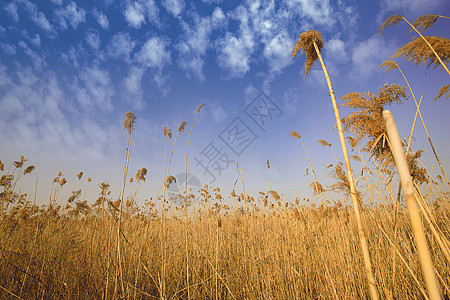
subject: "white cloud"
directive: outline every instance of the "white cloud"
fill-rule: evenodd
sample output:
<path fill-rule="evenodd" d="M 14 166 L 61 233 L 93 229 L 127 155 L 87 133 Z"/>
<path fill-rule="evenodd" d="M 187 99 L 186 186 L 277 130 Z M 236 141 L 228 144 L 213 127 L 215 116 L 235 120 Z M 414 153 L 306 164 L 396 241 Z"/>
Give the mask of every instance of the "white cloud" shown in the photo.
<path fill-rule="evenodd" d="M 393 54 L 395 49 L 390 45 L 386 44 L 383 40 L 378 37 L 374 36 L 360 43 L 353 49 L 352 56 L 352 69 L 351 76 L 360 80 L 365 79 L 369 76 L 375 72 L 379 65 Z"/>
<path fill-rule="evenodd" d="M 15 55 L 16 53 L 16 49 L 15 45 L 7 43 L 1 43 L 0 45 L 2 49 L 6 54 L 11 55 Z"/>
<path fill-rule="evenodd" d="M 426 1 L 418 0 L 383 0 L 381 3 L 381 10 L 380 14 L 385 18 L 390 14 L 394 13 L 397 14 L 406 14 L 421 15 L 425 14 L 434 13 L 432 11 L 440 7 L 444 8 L 448 6 L 448 1 L 444 0 L 430 0 Z"/>
<path fill-rule="evenodd" d="M 224 38 L 218 39 L 216 42 L 216 50 L 218 53 L 218 63 L 221 68 L 227 71 L 226 77 L 233 78 L 242 78 L 250 69 L 251 55 L 255 49 L 255 42 L 253 37 L 253 33 L 249 25 L 249 16 L 247 11 L 244 7 L 240 6 L 233 13 L 231 17 L 238 20 L 240 22 L 239 31 L 239 36 L 237 36 L 233 33 L 227 32 Z"/>
<path fill-rule="evenodd" d="M 170 42 L 168 39 L 161 37 L 153 37 L 148 39 L 146 43 L 142 46 L 139 52 L 135 54 L 134 59 L 136 67 L 144 69 L 152 69 L 153 80 L 158 86 L 163 95 L 167 94 L 169 90 L 169 86 L 166 84 L 169 78 L 168 76 L 163 74 L 164 67 L 171 64 L 171 51 L 168 49 Z"/>
<path fill-rule="evenodd" d="M 212 118 L 215 123 L 219 123 L 224 120 L 227 116 L 227 114 L 224 108 L 220 103 L 216 102 L 211 102 L 206 106 L 206 110 L 210 113 L 207 114 Z"/>
<path fill-rule="evenodd" d="M 126 7 L 124 13 L 125 18 L 129 25 L 137 29 L 141 27 L 142 24 L 146 23 L 145 18 L 147 15 L 148 20 L 153 23 L 158 24 L 159 20 L 158 19 L 159 10 L 154 1 L 154 0 L 142 0 L 138 1 L 128 2 Z"/>
<path fill-rule="evenodd" d="M 145 24 L 145 15 L 143 6 L 139 3 L 137 2 L 132 3 L 134 4 L 129 4 L 125 10 L 124 14 L 127 22 L 129 23 L 129 25 L 135 28 L 140 28 L 140 27 L 144 22 Z"/>
<path fill-rule="evenodd" d="M 12 2 L 11 2 L 6 5 L 5 5 L 4 9 L 12 18 L 15 22 L 17 22 L 19 21 L 19 17 L 16 3 Z"/>
<path fill-rule="evenodd" d="M 137 53 L 135 57 L 140 66 L 147 68 L 156 68 L 161 70 L 164 66 L 171 63 L 170 50 L 166 48 L 169 46 L 169 42 L 165 39 L 160 37 L 153 37 L 148 39 L 146 43 L 142 46 L 141 50 Z"/>
<path fill-rule="evenodd" d="M 261 92 L 261 91 L 256 88 L 251 84 L 244 89 L 245 103 L 248 104 L 252 102 Z"/>
<path fill-rule="evenodd" d="M 299 16 L 310 19 L 314 24 L 321 25 L 326 25 L 330 26 L 334 24 L 333 11 L 329 0 L 285 0 L 287 7 L 291 10 L 297 13 Z"/>
<path fill-rule="evenodd" d="M 184 0 L 163 0 L 162 3 L 162 4 L 168 12 L 172 14 L 175 17 L 179 16 L 183 10 L 184 10 L 185 6 Z"/>
<path fill-rule="evenodd" d="M 40 47 L 41 45 L 41 41 L 40 36 L 37 32 L 34 37 L 31 37 L 26 29 L 25 29 L 21 31 L 24 38 L 26 39 L 32 44 L 37 47 Z"/>
<path fill-rule="evenodd" d="M 126 32 L 119 32 L 112 37 L 109 43 L 107 48 L 108 54 L 117 59 L 121 59 L 125 61 L 129 61 L 131 53 L 136 45 L 136 42 L 131 39 L 130 35 Z"/>
<path fill-rule="evenodd" d="M 52 25 L 50 23 L 44 14 L 37 9 L 36 5 L 31 2 L 28 0 L 22 0 L 21 2 L 24 6 L 25 10 L 28 14 L 33 22 L 50 35 L 48 36 L 52 38 L 57 35 L 56 31 Z"/>
<path fill-rule="evenodd" d="M 46 63 L 42 56 L 38 55 L 36 52 L 29 48 L 27 44 L 23 41 L 20 41 L 18 44 L 30 58 L 31 58 L 35 69 L 41 69 Z"/>
<path fill-rule="evenodd" d="M 74 49 L 76 48 L 72 46 L 71 48 L 70 46 L 68 53 L 61 53 L 61 56 L 64 62 L 74 67 L 75 68 L 79 68 L 80 65 L 78 61 L 80 54 L 80 49 Z"/>
<path fill-rule="evenodd" d="M 213 30 L 214 30 L 225 24 L 225 16 L 220 8 L 216 8 L 213 12 L 211 16 L 201 18 L 197 15 L 194 15 L 193 26 L 188 26 L 190 25 L 182 21 L 181 23 L 184 33 L 182 39 L 177 45 L 177 49 L 180 53 L 179 58 L 179 66 L 186 71 L 188 77 L 192 76 L 203 82 L 205 78 L 203 72 L 204 61 L 203 58 L 205 55 L 207 50 L 211 48 L 210 36 Z"/>
<path fill-rule="evenodd" d="M 250 55 L 252 54 L 254 42 L 252 36 L 246 36 L 236 37 L 233 33 L 227 32 L 225 38 L 218 40 L 217 45 L 217 50 L 219 53 L 218 58 L 218 62 L 220 67 L 228 72 L 227 77 L 232 78 L 242 78 L 250 69 Z"/>
<path fill-rule="evenodd" d="M 72 1 L 72 2 L 68 4 L 65 8 L 59 8 L 55 10 L 55 15 L 58 20 L 59 24 L 62 29 L 66 29 L 68 28 L 68 24 L 66 23 L 69 23 L 73 29 L 77 29 L 80 23 L 84 23 L 85 21 L 85 17 L 86 13 L 84 9 L 80 7 L 79 6 L 78 8 L 76 3 Z"/>
<path fill-rule="evenodd" d="M 9 76 L 8 76 L 6 71 L 6 67 L 4 66 L 0 63 L 0 88 L 2 88 L 10 84 L 11 84 L 11 80 Z"/>
<path fill-rule="evenodd" d="M 345 42 L 339 39 L 331 39 L 325 43 L 325 50 L 328 56 L 338 61 L 345 61 L 348 59 L 348 55 L 346 52 L 345 46 Z"/>
<path fill-rule="evenodd" d="M 99 36 L 99 33 L 95 30 L 89 30 L 87 34 L 86 35 L 85 39 L 88 45 L 93 49 L 97 50 L 99 49 L 101 44 L 101 40 Z"/>
<path fill-rule="evenodd" d="M 278 34 L 269 42 L 265 46 L 263 53 L 269 64 L 270 72 L 280 73 L 282 70 L 293 62 L 292 58 L 290 54 L 294 40 L 290 39 L 286 32 L 282 30 L 282 32 Z"/>
<path fill-rule="evenodd" d="M 114 91 L 108 71 L 102 70 L 95 65 L 92 67 L 88 67 L 84 69 L 79 73 L 78 78 L 73 86 L 73 90 L 79 103 L 80 103 L 85 110 L 98 109 L 109 112 L 112 110 L 112 104 L 111 99 L 114 94 Z"/>
<path fill-rule="evenodd" d="M 297 113 L 297 108 L 299 107 L 299 103 L 301 102 L 302 95 L 301 91 L 297 88 L 288 88 L 283 94 L 283 112 L 289 117 L 295 116 Z"/>
<path fill-rule="evenodd" d="M 36 33 L 34 37 L 32 38 L 30 38 L 30 42 L 34 45 L 38 47 L 39 47 L 41 46 L 41 42 L 40 35 Z"/>
<path fill-rule="evenodd" d="M 105 30 L 109 28 L 109 22 L 108 17 L 96 8 L 94 8 L 93 12 L 94 16 L 96 19 L 99 25 Z"/>
<path fill-rule="evenodd" d="M 124 95 L 126 99 L 134 108 L 139 109 L 143 109 L 145 105 L 142 99 L 143 97 L 142 82 L 142 78 L 144 74 L 144 69 L 137 67 L 132 67 L 129 72 L 126 78 L 124 79 L 123 84 L 125 88 Z"/>

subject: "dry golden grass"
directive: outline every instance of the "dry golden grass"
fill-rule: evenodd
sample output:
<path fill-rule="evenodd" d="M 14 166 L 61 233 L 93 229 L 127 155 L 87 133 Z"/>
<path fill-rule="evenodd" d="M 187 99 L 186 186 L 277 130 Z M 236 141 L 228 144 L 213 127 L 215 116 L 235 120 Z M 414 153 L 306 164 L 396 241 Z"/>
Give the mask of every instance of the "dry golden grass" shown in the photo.
<path fill-rule="evenodd" d="M 357 234 L 358 230 L 351 209 L 340 205 L 329 207 L 316 207 L 290 206 L 282 210 L 231 215 L 222 210 L 213 214 L 204 214 L 190 221 L 189 240 L 190 298 L 198 299 L 243 299 L 316 299 L 320 298 L 365 299 L 369 296 Z M 117 267 L 116 250 L 117 236 L 110 234 L 118 225 L 112 216 L 103 219 L 92 212 L 78 218 L 62 215 L 59 210 L 28 207 L 27 217 L 11 212 L 3 217 L 0 224 L 0 245 L 2 254 L 0 268 L 0 299 L 13 298 L 12 294 L 25 299 L 102 299 L 108 290 L 108 298 L 113 299 L 114 285 L 111 281 Z M 137 215 L 127 217 L 122 223 L 124 238 L 122 263 L 124 292 L 116 291 L 116 296 L 141 299 L 154 299 L 160 296 L 158 279 L 160 275 L 161 240 L 160 221 Z M 398 299 L 421 298 L 421 291 L 403 263 L 399 263 L 395 290 L 391 296 L 391 261 L 385 258 L 392 250 L 379 225 L 389 237 L 393 234 L 392 208 L 381 207 L 362 214 L 370 243 L 375 280 L 382 298 L 394 297 Z M 177 218 L 167 218 L 166 223 L 166 282 L 165 291 L 167 299 L 187 299 L 184 223 Z M 406 212 L 402 209 L 399 214 L 398 251 L 424 288 L 416 250 Z M 442 254 L 430 232 L 426 231 L 434 264 L 444 283 L 450 285 L 450 267 L 442 259 Z M 448 224 L 450 205 L 446 202 L 433 205 L 432 212 L 449 240 Z M 142 244 L 142 253 L 138 260 L 138 246 Z M 143 241 L 144 231 L 149 226 L 147 238 Z M 137 263 L 141 265 L 140 272 L 136 273 Z M 442 295 L 450 295 L 443 287 Z"/>

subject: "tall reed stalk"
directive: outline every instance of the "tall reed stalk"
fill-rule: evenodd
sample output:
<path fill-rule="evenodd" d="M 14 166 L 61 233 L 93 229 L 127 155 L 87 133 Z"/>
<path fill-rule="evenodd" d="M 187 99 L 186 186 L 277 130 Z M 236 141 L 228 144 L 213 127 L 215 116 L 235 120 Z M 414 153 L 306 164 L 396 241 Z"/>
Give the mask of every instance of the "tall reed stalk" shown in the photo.
<path fill-rule="evenodd" d="M 432 262 L 427 243 L 416 199 L 414 188 L 407 161 L 402 147 L 402 143 L 400 139 L 396 124 L 391 112 L 387 110 L 383 111 L 383 116 L 386 126 L 387 132 L 390 142 L 389 144 L 395 161 L 400 178 L 404 195 L 408 210 L 413 233 L 415 238 L 421 266 L 428 291 L 431 300 L 441 299 L 438 284 L 436 280 L 433 262 Z"/>
<path fill-rule="evenodd" d="M 195 122 L 197 115 L 200 110 L 205 104 L 200 104 L 197 108 L 195 114 L 193 122 L 191 126 L 190 133 L 188 139 L 186 154 L 185 171 L 185 223 L 186 221 L 185 228 L 185 240 L 186 262 L 186 279 L 187 293 L 188 299 L 190 299 L 189 276 L 189 252 L 188 254 L 189 246 L 189 242 L 188 237 L 189 231 L 188 223 L 189 225 L 188 204 L 188 192 L 187 185 L 188 185 L 187 181 L 188 159 L 188 154 L 190 142 L 190 140 Z"/>
<path fill-rule="evenodd" d="M 292 56 L 295 57 L 297 51 L 301 48 L 305 53 L 307 58 L 305 68 L 305 78 L 314 63 L 318 58 L 322 67 L 329 90 L 331 99 L 333 106 L 342 149 L 347 171 L 348 180 L 350 186 L 351 196 L 355 212 L 356 219 L 364 261 L 366 274 L 372 299 L 378 299 L 378 294 L 374 277 L 373 277 L 371 261 L 369 253 L 366 235 L 363 229 L 357 194 L 354 182 L 348 153 L 338 108 L 336 103 L 336 99 L 333 91 L 331 81 L 321 55 L 320 51 L 323 47 L 323 41 L 320 32 L 310 30 L 301 34 L 300 38 L 292 51 Z"/>
<path fill-rule="evenodd" d="M 117 235 L 117 272 L 116 276 L 115 293 L 117 290 L 117 277 L 121 278 L 120 279 L 120 283 L 122 291 L 122 295 L 124 292 L 123 275 L 121 255 L 121 238 L 120 234 L 121 230 L 121 221 L 123 209 L 123 199 L 126 182 L 131 146 L 132 137 L 132 133 L 134 129 L 134 125 L 136 117 L 131 111 L 126 113 L 126 116 L 123 122 L 124 130 L 128 130 L 129 136 L 126 151 L 125 164 L 124 169 L 122 189 L 119 197 L 120 201 Z"/>

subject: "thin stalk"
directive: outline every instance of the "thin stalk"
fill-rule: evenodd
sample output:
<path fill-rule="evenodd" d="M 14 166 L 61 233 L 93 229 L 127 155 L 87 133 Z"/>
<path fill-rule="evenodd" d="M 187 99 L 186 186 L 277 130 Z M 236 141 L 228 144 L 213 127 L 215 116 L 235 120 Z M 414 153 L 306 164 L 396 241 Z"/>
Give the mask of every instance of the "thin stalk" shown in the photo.
<path fill-rule="evenodd" d="M 441 299 L 438 284 L 436 280 L 433 263 L 429 252 L 427 243 L 423 228 L 420 214 L 414 192 L 414 188 L 408 165 L 406 159 L 395 121 L 390 111 L 387 110 L 383 111 L 383 116 L 386 126 L 387 132 L 390 142 L 391 150 L 395 161 L 402 185 L 403 193 L 404 193 L 412 228 L 416 242 L 420 262 L 430 299 Z"/>
<path fill-rule="evenodd" d="M 188 153 L 191 135 L 192 135 L 193 128 L 196 118 L 197 114 L 200 110 L 205 104 L 200 104 L 197 108 L 195 113 L 194 120 L 191 127 L 190 132 L 188 139 L 186 154 L 185 173 L 185 213 L 186 221 L 185 219 L 186 224 L 185 229 L 185 240 L 186 262 L 186 280 L 187 292 L 188 300 L 190 299 L 189 278 L 189 261 L 188 248 L 189 250 L 188 235 L 189 231 L 188 230 L 188 224 L 189 220 L 188 211 L 188 198 L 187 179 L 188 157 Z"/>
<path fill-rule="evenodd" d="M 378 293 L 376 287 L 376 283 L 372 271 L 372 267 L 366 237 L 362 225 L 361 217 L 358 200 L 356 195 L 356 191 L 353 179 L 353 176 L 345 140 L 338 108 L 336 103 L 336 99 L 332 87 L 331 81 L 316 42 L 313 42 L 316 53 L 320 61 L 328 86 L 334 110 L 342 149 L 347 171 L 353 205 L 354 206 L 355 214 L 364 261 L 367 278 L 372 299 L 378 299 Z"/>

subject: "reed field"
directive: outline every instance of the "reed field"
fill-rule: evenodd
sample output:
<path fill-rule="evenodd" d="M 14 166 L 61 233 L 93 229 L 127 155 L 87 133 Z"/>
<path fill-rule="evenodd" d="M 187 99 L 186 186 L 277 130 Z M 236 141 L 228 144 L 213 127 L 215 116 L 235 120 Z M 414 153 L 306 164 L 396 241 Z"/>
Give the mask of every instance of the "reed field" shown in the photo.
<path fill-rule="evenodd" d="M 98 195 L 98 199 L 86 199 L 87 186 L 80 188 L 80 181 L 91 182 L 81 171 L 71 183 L 61 173 L 54 178 L 48 204 L 37 206 L 34 193 L 22 194 L 20 186 L 24 177 L 34 173 L 33 158 L 21 158 L 11 162 L 0 161 L 0 254 L 0 299 L 441 299 L 450 299 L 450 185 L 443 162 L 436 151 L 420 110 L 421 105 L 434 105 L 432 101 L 417 97 L 405 74 L 394 60 L 387 60 L 379 67 L 391 72 L 401 72 L 404 82 L 386 84 L 376 92 L 351 92 L 337 100 L 321 52 L 324 46 L 320 32 L 310 30 L 301 34 L 291 54 L 294 58 L 299 50 L 306 54 L 305 77 L 309 72 L 313 63 L 321 63 L 334 110 L 341 145 L 333 145 L 322 139 L 315 141 L 304 140 L 299 132 L 286 133 L 286 137 L 299 141 L 299 150 L 308 162 L 311 199 L 287 198 L 269 187 L 255 195 L 246 193 L 245 178 L 250 171 L 237 166 L 240 177 L 230 192 L 206 184 L 196 194 L 189 189 L 187 180 L 190 137 L 196 134 L 195 121 L 203 106 L 198 105 L 192 123 L 183 121 L 175 132 L 164 126 L 161 137 L 165 142 L 163 180 L 159 193 L 143 201 L 138 192 L 139 186 L 145 182 L 148 169 L 129 170 L 128 165 L 132 158 L 132 138 L 136 116 L 128 111 L 123 122 L 124 134 L 128 134 L 121 192 L 118 198 L 110 192 L 111 186 L 106 182 L 92 184 Z M 417 35 L 411 42 L 399 48 L 392 58 L 403 58 L 416 64 L 426 64 L 437 72 L 450 73 L 446 66 L 450 59 L 450 42 L 448 38 L 422 36 L 423 32 L 438 21 L 449 22 L 445 16 L 425 15 L 411 23 L 401 15 L 390 16 L 380 27 L 379 34 L 400 22 L 406 22 Z M 405 141 L 400 140 L 389 106 L 400 105 L 406 101 L 414 101 L 417 108 L 409 137 Z M 307 153 L 308 144 L 317 142 L 330 150 L 330 160 L 327 168 L 328 182 L 317 175 Z M 166 190 L 176 180 L 170 169 L 173 155 L 186 155 L 184 188 L 175 200 Z M 424 129 L 428 138 L 424 143 L 427 149 L 416 149 L 410 145 L 415 132 Z M 173 153 L 179 134 L 189 134 L 185 153 Z M 436 92 L 435 101 L 448 101 L 450 92 L 448 84 Z M 436 166 L 432 169 L 420 160 L 424 151 L 433 155 Z M 65 201 L 59 192 L 72 185 L 71 196 Z M 335 152 L 342 150 L 344 162 L 338 161 Z M 341 201 L 331 200 L 331 193 L 340 195 Z M 266 172 L 270 181 L 270 163 L 268 159 Z M 356 177 L 365 184 L 355 185 Z M 339 108 L 346 110 L 341 116 Z"/>

